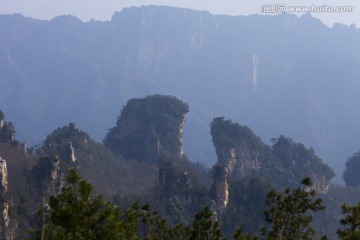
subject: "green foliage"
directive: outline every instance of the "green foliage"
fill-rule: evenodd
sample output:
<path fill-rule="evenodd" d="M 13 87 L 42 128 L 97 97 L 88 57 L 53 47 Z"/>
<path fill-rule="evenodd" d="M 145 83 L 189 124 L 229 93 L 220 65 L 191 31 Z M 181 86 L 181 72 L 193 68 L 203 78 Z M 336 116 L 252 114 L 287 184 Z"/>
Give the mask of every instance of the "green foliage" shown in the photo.
<path fill-rule="evenodd" d="M 265 204 L 266 196 L 272 186 L 266 181 L 260 178 L 249 179 L 243 178 L 238 180 L 230 179 L 229 184 L 229 200 L 226 211 L 226 214 L 222 215 L 220 219 L 222 230 L 226 236 L 231 236 L 236 228 L 239 227 L 247 233 L 257 233 L 261 225 L 264 225 L 264 220 L 261 213 L 265 210 Z"/>
<path fill-rule="evenodd" d="M 214 216 L 213 215 L 210 211 L 208 207 L 205 207 L 202 212 L 196 214 L 192 226 L 191 235 L 190 240 L 219 240 L 223 239 L 221 231 L 218 222 L 214 220 Z"/>
<path fill-rule="evenodd" d="M 85 239 L 123 239 L 123 230 L 119 219 L 120 213 L 119 209 L 115 206 L 102 200 L 101 196 L 91 197 L 92 189 L 92 185 L 86 181 L 81 179 L 74 169 L 70 170 L 66 180 L 68 186 L 64 187 L 59 195 L 50 197 L 49 202 L 49 207 L 48 211 L 43 209 L 41 213 L 47 220 L 46 224 L 43 226 L 45 239 L 72 239 L 76 240 Z M 41 233 L 40 229 L 34 239 L 39 239 Z"/>
<path fill-rule="evenodd" d="M 281 239 L 286 240 L 290 239 L 295 240 L 314 239 L 316 233 L 311 224 L 313 220 L 311 213 L 324 209 L 321 198 L 315 198 L 315 191 L 309 189 L 311 185 L 311 180 L 308 178 L 304 178 L 302 182 L 303 186 L 293 190 L 289 188 L 285 189 L 284 193 L 277 193 L 273 190 L 268 193 L 266 202 L 269 207 L 269 209 L 264 212 L 266 219 L 266 221 L 270 223 L 270 229 L 262 228 L 262 234 L 269 240 L 277 240 Z"/>
<path fill-rule="evenodd" d="M 256 149 L 262 146 L 262 142 L 259 137 L 256 136 L 251 129 L 245 126 L 241 126 L 241 125 L 237 123 L 233 123 L 231 120 L 227 120 L 223 117 L 214 118 L 210 125 L 212 139 L 214 143 L 216 150 L 218 150 L 217 146 L 229 148 L 234 147 L 242 139 L 246 139 L 251 147 Z"/>
<path fill-rule="evenodd" d="M 171 239 L 167 237 L 169 237 L 170 233 L 169 229 L 165 220 L 161 218 L 160 217 L 157 212 L 154 212 L 150 211 L 150 209 L 148 205 L 146 205 L 142 207 L 141 212 L 142 220 L 144 224 L 146 229 L 144 239 L 149 240 L 154 240 Z"/>
<path fill-rule="evenodd" d="M 163 216 L 170 225 L 183 224 L 187 224 L 191 223 L 193 217 L 193 213 L 201 210 L 203 206 L 207 203 L 208 197 L 207 198 L 208 192 L 199 186 L 196 176 L 193 176 L 199 171 L 192 166 L 186 166 L 187 160 L 183 159 L 180 164 L 177 164 L 172 160 L 164 156 L 160 156 L 159 177 L 159 183 L 155 189 L 154 197 L 150 203 L 154 206 L 157 206 Z"/>
<path fill-rule="evenodd" d="M 234 240 L 258 240 L 260 239 L 256 236 L 253 236 L 248 234 L 242 233 L 244 232 L 240 229 L 242 228 L 237 228 L 235 232 L 233 238 L 234 236 Z"/>
<path fill-rule="evenodd" d="M 272 150 L 275 156 L 279 159 L 281 163 L 283 168 L 286 169 L 289 174 L 288 178 L 292 178 L 292 183 L 296 183 L 301 180 L 305 176 L 311 176 L 316 175 L 323 176 L 329 180 L 335 176 L 334 172 L 330 167 L 323 163 L 321 159 L 317 156 L 312 148 L 308 149 L 302 144 L 293 142 L 293 140 L 282 135 L 281 135 L 276 139 L 272 139 L 273 143 Z"/>
<path fill-rule="evenodd" d="M 350 206 L 344 205 L 342 206 L 342 210 L 343 212 L 346 216 L 340 220 L 340 222 L 344 227 L 343 229 L 339 229 L 338 232 L 340 239 L 345 240 L 356 240 L 360 239 L 360 201 L 358 204 L 354 206 Z"/>
<path fill-rule="evenodd" d="M 354 153 L 346 163 L 346 168 L 343 174 L 343 178 L 347 186 L 356 187 L 358 187 L 360 184 L 360 173 L 359 175 L 360 167 L 360 151 L 355 153 Z"/>

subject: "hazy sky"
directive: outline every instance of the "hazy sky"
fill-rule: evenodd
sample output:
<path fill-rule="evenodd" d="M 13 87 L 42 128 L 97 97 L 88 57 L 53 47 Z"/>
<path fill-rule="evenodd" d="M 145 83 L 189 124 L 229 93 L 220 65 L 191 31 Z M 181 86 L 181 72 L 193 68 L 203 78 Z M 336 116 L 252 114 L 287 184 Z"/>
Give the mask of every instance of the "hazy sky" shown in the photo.
<path fill-rule="evenodd" d="M 148 5 L 163 5 L 181 7 L 202 10 L 206 10 L 214 14 L 241 15 L 258 14 L 262 14 L 262 8 L 267 4 L 285 4 L 287 13 L 290 6 L 296 6 L 327 6 L 332 7 L 349 6 L 353 6 L 354 12 L 325 12 L 315 13 L 312 10 L 312 15 L 320 19 L 327 24 L 331 26 L 335 22 L 341 22 L 348 25 L 353 23 L 360 27 L 360 0 L 302 0 L 175 0 L 110 0 L 0 0 L 0 14 L 15 13 L 20 13 L 26 16 L 43 19 L 50 19 L 59 15 L 70 14 L 78 17 L 84 21 L 92 19 L 99 20 L 109 20 L 115 11 L 119 11 L 124 7 Z M 303 11 L 297 14 L 303 14 Z"/>

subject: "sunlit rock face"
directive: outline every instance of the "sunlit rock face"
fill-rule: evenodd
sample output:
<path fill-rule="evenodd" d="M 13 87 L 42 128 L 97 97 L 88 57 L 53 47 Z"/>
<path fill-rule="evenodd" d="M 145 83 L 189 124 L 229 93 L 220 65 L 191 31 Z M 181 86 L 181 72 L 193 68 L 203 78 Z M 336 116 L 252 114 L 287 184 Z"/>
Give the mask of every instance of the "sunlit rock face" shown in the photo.
<path fill-rule="evenodd" d="M 214 180 L 212 188 L 213 192 L 213 194 L 215 197 L 216 208 L 217 212 L 221 214 L 225 212 L 228 204 L 229 199 L 228 182 L 228 171 L 226 167 L 219 165 L 218 165 L 214 175 Z"/>
<path fill-rule="evenodd" d="M 13 234 L 9 229 L 10 220 L 9 211 L 10 206 L 9 201 L 9 199 L 0 202 L 0 232 L 1 236 L 6 237 L 3 239 L 13 239 L 11 238 Z M 0 157 L 0 194 L 4 196 L 8 194 L 9 189 L 8 188 L 8 174 L 6 160 Z"/>
<path fill-rule="evenodd" d="M 2 191 L 7 192 L 8 190 L 8 173 L 7 169 L 6 160 L 0 157 L 0 176 L 1 186 Z"/>

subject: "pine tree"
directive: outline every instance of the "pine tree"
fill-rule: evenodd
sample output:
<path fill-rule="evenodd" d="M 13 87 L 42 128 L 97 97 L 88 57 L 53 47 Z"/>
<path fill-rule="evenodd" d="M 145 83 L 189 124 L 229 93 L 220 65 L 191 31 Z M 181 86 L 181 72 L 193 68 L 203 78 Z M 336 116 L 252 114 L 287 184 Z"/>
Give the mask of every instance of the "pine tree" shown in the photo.
<path fill-rule="evenodd" d="M 342 205 L 342 210 L 345 215 L 346 214 L 345 218 L 341 218 L 340 223 L 346 228 L 342 229 L 339 229 L 337 233 L 342 240 L 356 240 L 360 239 L 360 201 L 357 205 L 353 206 Z"/>
<path fill-rule="evenodd" d="M 43 209 L 42 216 L 44 222 L 42 228 L 37 231 L 33 239 L 69 240 L 114 239 L 128 239 L 124 236 L 124 232 L 120 218 L 120 212 L 118 208 L 112 204 L 103 200 L 101 196 L 92 197 L 92 185 L 86 181 L 81 179 L 76 171 L 72 168 L 67 177 L 67 186 L 63 188 L 61 193 L 57 196 L 50 196 L 48 203 L 48 209 Z"/>
<path fill-rule="evenodd" d="M 262 228 L 262 234 L 269 240 L 286 240 L 290 239 L 295 240 L 308 240 L 315 239 L 315 231 L 311 224 L 313 220 L 311 213 L 319 210 L 323 210 L 322 199 L 314 197 L 316 193 L 314 190 L 310 190 L 311 182 L 310 178 L 305 178 L 302 182 L 303 186 L 293 190 L 289 188 L 285 189 L 284 193 L 277 193 L 273 190 L 268 193 L 266 204 L 271 208 L 264 212 L 266 220 L 270 225 L 270 229 Z"/>
<path fill-rule="evenodd" d="M 211 212 L 208 207 L 205 207 L 202 212 L 196 214 L 193 223 L 192 227 L 190 240 L 220 240 L 224 239 L 222 236 L 221 229 L 220 231 L 219 223 L 213 219 L 213 216 Z"/>
<path fill-rule="evenodd" d="M 234 240 L 258 240 L 260 239 L 256 236 L 254 236 L 247 234 L 243 233 L 241 229 L 242 228 L 237 228 L 235 232 L 233 238 L 234 236 Z"/>

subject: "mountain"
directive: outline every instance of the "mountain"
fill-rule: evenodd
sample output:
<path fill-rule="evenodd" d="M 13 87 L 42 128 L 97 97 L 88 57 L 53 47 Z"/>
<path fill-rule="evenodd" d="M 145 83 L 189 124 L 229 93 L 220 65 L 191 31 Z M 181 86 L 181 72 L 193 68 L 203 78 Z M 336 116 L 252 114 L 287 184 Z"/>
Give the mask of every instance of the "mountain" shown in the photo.
<path fill-rule="evenodd" d="M 189 110 L 188 105 L 172 96 L 152 95 L 154 96 L 148 96 L 143 99 L 133 99 L 129 100 L 122 110 L 117 122 L 117 126 L 109 130 L 104 141 L 105 146 L 114 152 L 120 154 L 126 158 L 131 159 L 136 159 L 141 161 L 157 163 L 162 155 L 166 155 L 171 158 L 179 160 L 183 159 L 183 142 L 182 135 L 184 129 L 185 115 Z"/>
<path fill-rule="evenodd" d="M 213 197 L 217 205 L 218 210 L 221 214 L 225 212 L 229 201 L 229 197 L 232 193 L 229 189 L 232 182 L 236 182 L 239 186 L 243 179 L 252 178 L 260 178 L 278 187 L 295 186 L 305 177 L 310 177 L 313 183 L 312 188 L 321 193 L 328 193 L 334 173 L 330 167 L 323 163 L 321 159 L 315 155 L 314 149 L 306 149 L 302 144 L 293 142 L 292 139 L 281 136 L 277 139 L 273 139 L 274 144 L 271 148 L 265 144 L 247 127 L 223 118 L 214 118 L 211 124 L 211 132 L 214 145 L 218 158 L 218 162 L 214 167 Z"/>
<path fill-rule="evenodd" d="M 360 135 L 360 110 L 353 105 L 360 100 L 358 94 L 360 71 L 358 67 L 360 63 L 360 30 L 353 25 L 347 26 L 336 24 L 331 28 L 307 14 L 300 17 L 287 14 L 271 16 L 233 16 L 213 15 L 209 13 L 169 7 L 148 6 L 137 8 L 128 8 L 114 14 L 111 21 L 98 21 L 82 22 L 74 16 L 60 16 L 48 21 L 26 18 L 20 15 L 0 15 L 0 106 L 18 127 L 18 138 L 32 144 L 37 144 L 53 129 L 71 122 L 75 122 L 98 141 L 104 138 L 107 129 L 113 126 L 117 110 L 131 98 L 157 93 L 174 95 L 187 102 L 191 110 L 187 117 L 187 128 L 184 132 L 184 153 L 194 161 L 206 162 L 209 166 L 217 161 L 211 143 L 208 125 L 214 116 L 223 116 L 251 127 L 267 142 L 272 136 L 285 135 L 314 148 L 321 157 L 334 168 L 337 175 L 341 176 L 346 158 L 359 149 Z"/>
<path fill-rule="evenodd" d="M 218 220 L 225 235 L 230 238 L 238 225 L 248 233 L 258 233 L 259 227 L 265 224 L 262 214 L 266 208 L 265 202 L 266 196 L 270 189 L 281 191 L 286 187 L 297 187 L 301 178 L 309 176 L 313 182 L 312 188 L 317 191 L 330 207 L 324 213 L 314 216 L 316 229 L 334 239 L 335 230 L 339 228 L 340 206 L 344 203 L 353 203 L 360 199 L 359 189 L 338 186 L 331 184 L 331 179 L 334 175 L 333 171 L 316 155 L 314 150 L 283 136 L 272 139 L 273 146 L 267 145 L 248 127 L 222 117 L 214 118 L 210 125 L 211 134 L 218 161 L 211 169 L 189 160 L 182 152 L 182 132 L 186 129 L 185 116 L 189 110 L 188 104 L 173 96 L 156 94 L 140 98 L 130 99 L 120 112 L 116 126 L 109 129 L 103 144 L 92 139 L 89 134 L 78 128 L 74 122 L 56 129 L 47 136 L 41 145 L 30 148 L 16 139 L 14 123 L 5 120 L 5 114 L 0 110 L 0 235 L 5 239 L 24 239 L 28 237 L 27 230 L 43 224 L 46 219 L 39 218 L 38 211 L 40 206 L 45 207 L 48 196 L 57 196 L 66 187 L 65 178 L 70 169 L 75 169 L 83 177 L 92 183 L 95 193 L 114 203 L 124 211 L 137 200 L 142 204 L 148 203 L 171 225 L 181 224 L 190 225 L 195 212 L 199 212 L 204 206 L 208 206 L 214 220 Z"/>

